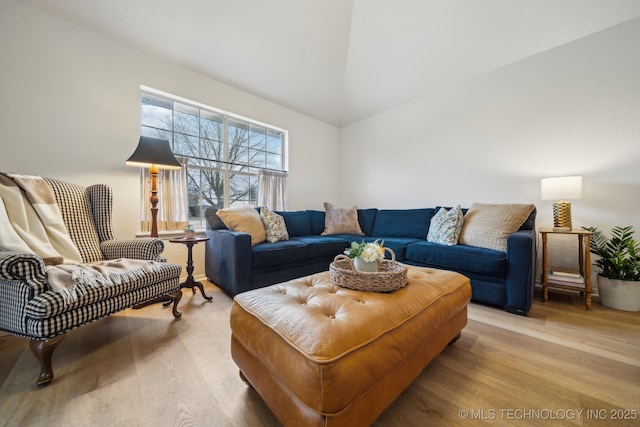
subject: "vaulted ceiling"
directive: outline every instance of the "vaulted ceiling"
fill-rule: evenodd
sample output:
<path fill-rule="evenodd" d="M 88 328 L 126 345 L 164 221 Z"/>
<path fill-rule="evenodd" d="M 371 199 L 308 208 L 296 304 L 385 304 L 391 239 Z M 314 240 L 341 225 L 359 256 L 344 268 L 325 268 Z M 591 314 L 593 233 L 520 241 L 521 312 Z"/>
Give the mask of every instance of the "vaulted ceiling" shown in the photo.
<path fill-rule="evenodd" d="M 449 84 L 455 84 L 640 16 L 640 1 L 636 0 L 179 0 L 19 0 L 55 16 L 151 52 L 214 78 L 330 124 L 342 126 L 424 96 Z"/>

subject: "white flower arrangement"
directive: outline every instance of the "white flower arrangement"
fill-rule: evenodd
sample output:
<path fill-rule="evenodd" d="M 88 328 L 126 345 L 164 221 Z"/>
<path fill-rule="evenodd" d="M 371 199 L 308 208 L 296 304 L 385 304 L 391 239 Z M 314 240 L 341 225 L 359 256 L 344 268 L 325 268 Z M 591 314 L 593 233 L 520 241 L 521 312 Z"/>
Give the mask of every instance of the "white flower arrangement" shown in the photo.
<path fill-rule="evenodd" d="M 352 242 L 350 247 L 345 249 L 344 254 L 351 258 L 361 257 L 365 262 L 383 261 L 385 252 L 383 246 L 384 242 L 379 239 L 373 242 L 367 243 L 364 240 L 360 243 Z"/>

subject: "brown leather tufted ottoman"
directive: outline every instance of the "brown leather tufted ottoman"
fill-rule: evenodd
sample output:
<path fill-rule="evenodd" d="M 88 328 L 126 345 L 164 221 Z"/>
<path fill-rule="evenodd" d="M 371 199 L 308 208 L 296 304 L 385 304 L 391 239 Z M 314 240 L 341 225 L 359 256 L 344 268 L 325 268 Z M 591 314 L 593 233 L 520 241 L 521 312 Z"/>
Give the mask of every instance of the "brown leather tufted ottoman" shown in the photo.
<path fill-rule="evenodd" d="M 326 272 L 239 294 L 235 297 L 231 312 L 231 344 L 232 356 L 244 377 L 258 392 L 284 426 L 350 426 L 369 425 L 419 374 L 427 364 L 445 348 L 447 344 L 458 337 L 467 320 L 467 307 L 471 294 L 469 279 L 457 273 L 418 267 L 409 267 L 407 286 L 392 293 L 361 292 L 338 287 L 332 284 Z"/>

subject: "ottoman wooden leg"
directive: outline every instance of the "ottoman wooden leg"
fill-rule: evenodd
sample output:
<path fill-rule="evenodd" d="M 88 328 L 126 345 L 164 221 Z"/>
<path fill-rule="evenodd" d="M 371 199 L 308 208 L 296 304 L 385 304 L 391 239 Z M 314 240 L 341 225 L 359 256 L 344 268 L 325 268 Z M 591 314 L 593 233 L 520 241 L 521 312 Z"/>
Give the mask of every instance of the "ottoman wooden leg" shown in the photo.
<path fill-rule="evenodd" d="M 253 387 L 244 374 L 240 369 L 239 371 L 239 375 L 242 380 L 248 385 L 253 388 Z"/>
<path fill-rule="evenodd" d="M 461 332 L 459 332 L 449 343 L 449 345 L 454 344 L 459 338 L 460 340 L 461 335 Z"/>

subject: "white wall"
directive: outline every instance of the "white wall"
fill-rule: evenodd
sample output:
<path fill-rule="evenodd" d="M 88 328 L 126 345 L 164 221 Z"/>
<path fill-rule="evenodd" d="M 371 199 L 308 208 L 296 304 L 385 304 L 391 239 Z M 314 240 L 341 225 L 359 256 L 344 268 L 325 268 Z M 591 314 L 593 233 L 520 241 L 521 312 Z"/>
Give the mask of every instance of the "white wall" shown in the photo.
<path fill-rule="evenodd" d="M 100 181 L 114 186 L 116 235 L 131 238 L 138 229 L 138 171 L 124 166 L 124 160 L 133 152 L 139 135 L 139 85 L 146 85 L 290 130 L 290 209 L 322 208 L 322 201 L 366 207 L 394 208 L 460 204 L 467 206 L 474 202 L 530 202 L 538 205 L 538 225 L 551 225 L 551 202 L 539 200 L 539 180 L 543 177 L 576 174 L 584 176 L 584 199 L 573 202 L 574 226 L 593 225 L 606 229 L 613 225 L 633 225 L 640 232 L 640 20 L 637 19 L 499 69 L 458 86 L 449 87 L 340 130 L 284 108 L 133 47 L 60 20 L 13 0 L 0 1 L 0 170 L 50 176 L 86 185 Z M 167 243 L 167 254 L 172 261 L 184 263 L 184 247 Z M 196 247 L 196 274 L 202 274 L 202 244 Z"/>
<path fill-rule="evenodd" d="M 444 87 L 438 92 L 341 129 L 341 181 L 350 184 L 341 187 L 341 203 L 369 207 L 411 207 L 461 204 L 467 206 L 474 202 L 511 203 L 534 203 L 538 208 L 537 226 L 552 226 L 552 201 L 540 201 L 540 177 L 583 175 L 583 199 L 572 202 L 574 227 L 594 225 L 606 231 L 613 225 L 633 225 L 640 239 L 640 18 L 507 66 L 455 87 Z M 563 246 L 558 255 L 568 256 Z"/>
<path fill-rule="evenodd" d="M 292 111 L 120 42 L 63 21 L 13 0 L 2 0 L 0 7 L 0 171 L 49 176 L 84 185 L 100 182 L 110 184 L 114 191 L 114 225 L 116 236 L 124 238 L 133 237 L 138 230 L 139 194 L 138 169 L 126 167 L 124 163 L 136 147 L 140 131 L 140 84 L 145 85 L 289 130 L 289 167 L 290 177 L 289 196 L 291 209 L 321 208 L 323 199 L 333 199 L 337 181 L 337 171 L 333 171 L 339 140 L 339 129 Z M 172 261 L 182 264 L 186 261 L 185 247 L 166 242 L 165 254 Z M 203 274 L 203 244 L 195 247 L 196 274 Z"/>

